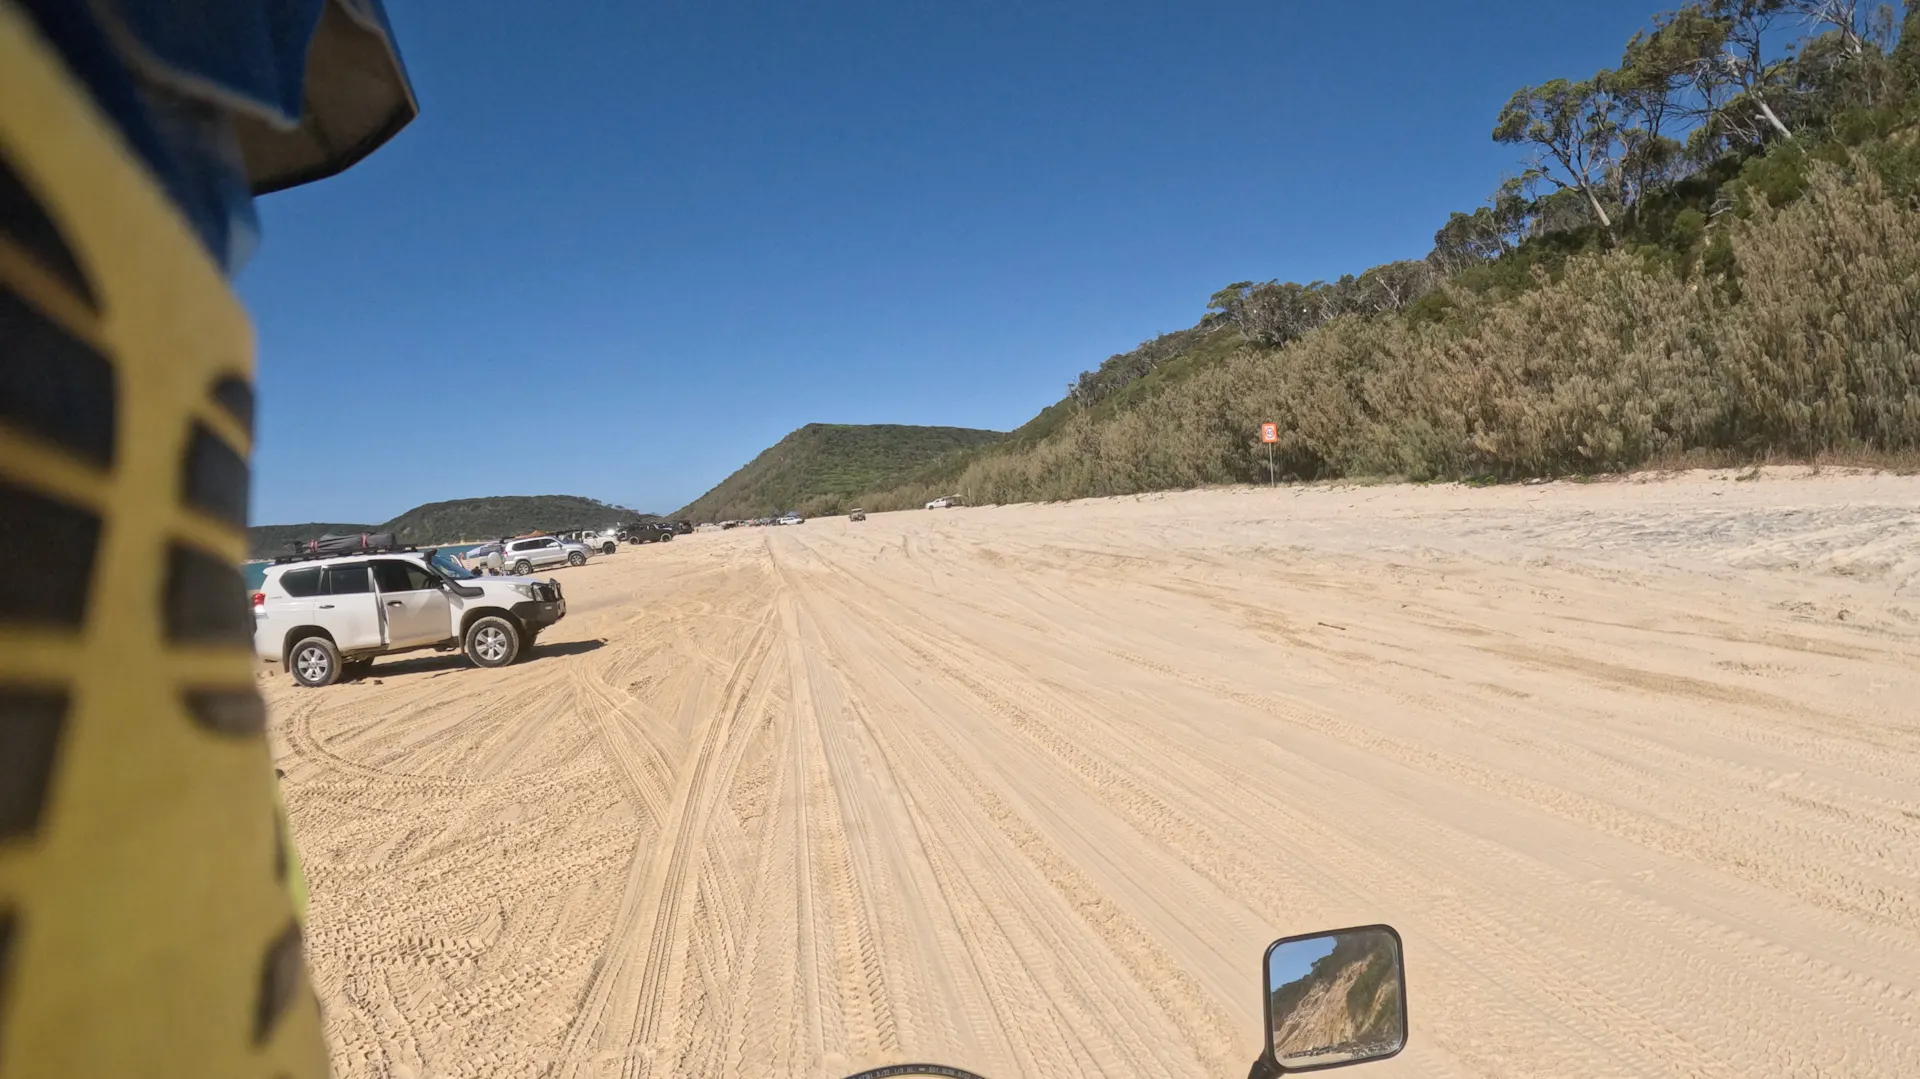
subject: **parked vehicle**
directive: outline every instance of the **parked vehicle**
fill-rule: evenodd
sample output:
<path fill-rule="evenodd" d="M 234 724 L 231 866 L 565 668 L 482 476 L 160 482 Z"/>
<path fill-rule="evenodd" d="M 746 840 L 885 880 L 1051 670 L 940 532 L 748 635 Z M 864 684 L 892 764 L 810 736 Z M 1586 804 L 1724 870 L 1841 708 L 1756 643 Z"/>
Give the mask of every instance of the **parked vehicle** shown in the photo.
<path fill-rule="evenodd" d="M 565 617 L 566 603 L 559 583 L 523 577 L 483 577 L 472 574 L 451 557 L 437 552 L 398 549 L 341 556 L 288 556 L 269 566 L 260 589 L 251 594 L 255 652 L 262 658 L 282 663 L 300 685 L 317 688 L 366 673 L 376 657 L 421 649 L 462 650 L 476 666 L 497 667 L 509 665 L 529 649 L 540 631 Z"/>
<path fill-rule="evenodd" d="M 675 534 L 684 535 L 691 534 L 696 530 L 691 522 L 684 520 L 669 522 Z"/>
<path fill-rule="evenodd" d="M 645 544 L 671 541 L 677 533 L 670 523 L 660 522 L 636 522 L 623 530 L 622 539 L 631 544 Z"/>
<path fill-rule="evenodd" d="M 925 508 L 929 510 L 949 508 L 959 505 L 961 501 L 958 495 L 949 495 L 927 502 Z"/>
<path fill-rule="evenodd" d="M 777 519 L 776 523 L 779 525 L 799 525 L 805 523 L 805 518 L 796 512 L 790 512 Z"/>
<path fill-rule="evenodd" d="M 610 528 L 597 530 L 584 530 L 574 533 L 565 534 L 562 539 L 576 541 L 586 546 L 589 550 L 604 555 L 611 555 L 616 552 L 619 539 L 619 530 Z"/>
<path fill-rule="evenodd" d="M 538 536 L 505 541 L 503 553 L 504 562 L 514 574 L 526 576 L 536 569 L 554 567 L 564 564 L 574 566 L 584 565 L 593 552 L 586 545 L 577 541 L 564 540 L 555 536 Z"/>
<path fill-rule="evenodd" d="M 849 521 L 866 521 L 866 513 L 864 509 L 860 508 L 855 508 L 850 511 L 849 516 Z"/>
<path fill-rule="evenodd" d="M 495 542 L 480 545 L 469 549 L 459 557 L 465 568 L 474 574 L 489 573 L 499 575 L 505 571 L 503 543 Z"/>

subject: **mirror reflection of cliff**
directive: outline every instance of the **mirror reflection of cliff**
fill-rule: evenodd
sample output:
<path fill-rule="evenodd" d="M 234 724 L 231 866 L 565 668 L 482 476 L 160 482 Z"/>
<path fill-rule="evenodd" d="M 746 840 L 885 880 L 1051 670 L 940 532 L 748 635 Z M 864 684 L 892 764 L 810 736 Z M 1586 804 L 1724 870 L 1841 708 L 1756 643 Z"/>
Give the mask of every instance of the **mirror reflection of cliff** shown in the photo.
<path fill-rule="evenodd" d="M 1402 1011 L 1395 939 L 1389 934 L 1375 931 L 1343 935 L 1328 954 L 1316 961 L 1305 976 L 1275 989 L 1271 996 L 1275 1054 L 1281 1058 L 1308 1056 L 1322 1059 L 1379 1056 L 1397 1049 L 1403 1035 L 1400 1026 Z"/>

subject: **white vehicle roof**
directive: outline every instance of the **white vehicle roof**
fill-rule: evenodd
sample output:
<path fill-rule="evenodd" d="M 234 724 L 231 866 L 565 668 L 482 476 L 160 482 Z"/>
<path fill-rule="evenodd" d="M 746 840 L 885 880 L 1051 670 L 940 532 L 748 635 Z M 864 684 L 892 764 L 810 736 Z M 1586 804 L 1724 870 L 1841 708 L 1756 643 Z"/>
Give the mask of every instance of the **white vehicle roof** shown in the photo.
<path fill-rule="evenodd" d="M 324 566 L 342 562 L 361 561 L 373 558 L 390 558 L 405 559 L 426 564 L 428 555 L 438 551 L 414 550 L 390 550 L 357 552 L 334 556 L 306 557 L 282 562 L 278 560 L 267 568 L 266 575 L 271 577 L 285 571 L 314 566 Z"/>

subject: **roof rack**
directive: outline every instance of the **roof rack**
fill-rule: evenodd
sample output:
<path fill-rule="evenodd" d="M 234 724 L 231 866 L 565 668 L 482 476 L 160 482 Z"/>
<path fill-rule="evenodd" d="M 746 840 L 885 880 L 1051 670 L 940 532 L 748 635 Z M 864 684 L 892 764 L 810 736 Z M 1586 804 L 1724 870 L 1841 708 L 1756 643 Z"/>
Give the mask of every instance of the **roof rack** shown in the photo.
<path fill-rule="evenodd" d="M 272 558 L 272 563 L 276 565 L 312 561 L 398 553 L 420 553 L 423 549 L 416 545 L 394 544 L 374 547 L 365 547 L 352 550 L 329 552 L 302 552 L 279 555 Z M 429 555 L 438 550 L 437 546 L 425 549 Z"/>

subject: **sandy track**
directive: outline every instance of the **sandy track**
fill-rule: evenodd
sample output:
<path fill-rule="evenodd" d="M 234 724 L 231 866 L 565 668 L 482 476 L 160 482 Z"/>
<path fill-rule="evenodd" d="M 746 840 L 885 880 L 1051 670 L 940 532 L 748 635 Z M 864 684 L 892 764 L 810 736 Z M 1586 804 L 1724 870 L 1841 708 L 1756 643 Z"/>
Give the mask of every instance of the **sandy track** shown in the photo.
<path fill-rule="evenodd" d="M 1260 950 L 1281 932 L 1387 920 L 1407 939 L 1413 1042 L 1380 1076 L 1913 1076 L 1920 1065 L 1920 480 L 1775 472 L 1751 483 L 1722 474 L 1592 485 L 1210 492 L 1068 505 L 905 514 L 688 537 L 565 572 L 573 612 L 523 665 L 488 673 L 442 657 L 381 663 L 372 681 L 309 692 L 270 683 L 287 794 L 314 895 L 309 949 L 343 1076 L 833 1075 L 905 1058 L 946 1060 L 993 1075 L 1241 1076 L 1257 1049 Z"/>

